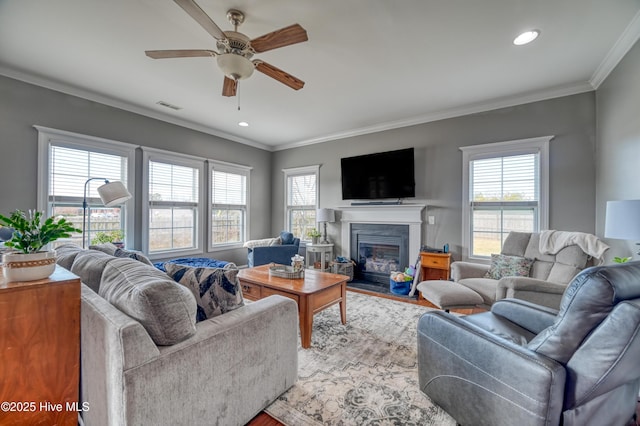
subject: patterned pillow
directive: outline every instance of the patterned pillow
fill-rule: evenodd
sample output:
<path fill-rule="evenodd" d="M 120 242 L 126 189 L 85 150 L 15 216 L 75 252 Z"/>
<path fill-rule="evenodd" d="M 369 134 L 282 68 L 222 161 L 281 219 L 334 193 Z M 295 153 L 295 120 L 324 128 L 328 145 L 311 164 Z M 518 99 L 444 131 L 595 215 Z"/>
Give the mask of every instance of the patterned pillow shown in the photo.
<path fill-rule="evenodd" d="M 237 279 L 238 270 L 235 264 L 230 263 L 221 268 L 192 267 L 173 263 L 165 263 L 167 274 L 179 283 L 190 289 L 196 300 L 197 306 L 196 322 L 198 322 L 220 315 L 245 305 L 238 277 Z"/>
<path fill-rule="evenodd" d="M 130 258 L 141 262 L 150 266 L 154 266 L 152 262 L 142 253 L 138 251 L 133 251 L 117 248 L 113 254 L 115 257 L 126 258 Z"/>
<path fill-rule="evenodd" d="M 512 276 L 529 276 L 530 269 L 535 259 L 531 259 L 517 256 L 511 256 L 499 254 L 491 254 L 491 264 L 489 269 L 485 275 L 485 278 L 490 278 L 498 280 L 503 277 Z"/>

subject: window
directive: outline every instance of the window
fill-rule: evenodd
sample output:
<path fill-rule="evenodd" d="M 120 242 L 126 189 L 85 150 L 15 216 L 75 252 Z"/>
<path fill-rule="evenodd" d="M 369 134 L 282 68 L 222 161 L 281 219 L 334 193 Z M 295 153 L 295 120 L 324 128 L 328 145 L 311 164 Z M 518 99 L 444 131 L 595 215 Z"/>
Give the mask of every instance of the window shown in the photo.
<path fill-rule="evenodd" d="M 133 209 L 128 207 L 129 201 L 122 205 L 108 208 L 103 205 L 96 189 L 104 183 L 104 179 L 112 181 L 122 181 L 128 188 L 129 192 L 133 194 L 132 170 L 135 146 L 114 141 L 37 126 L 39 134 L 39 161 L 38 210 L 44 211 L 46 216 L 62 216 L 73 223 L 76 228 L 83 229 L 83 204 L 85 185 L 87 189 L 87 203 L 88 207 L 84 223 L 86 231 L 85 241 L 90 243 L 98 234 L 119 231 L 123 234 L 123 240 L 129 246 L 133 244 L 133 236 L 131 232 Z M 67 242 L 72 242 L 82 246 L 82 234 L 78 233 L 68 239 L 55 241 L 54 246 Z"/>
<path fill-rule="evenodd" d="M 487 258 L 493 253 L 499 253 L 506 237 L 510 231 L 527 232 L 537 232 L 548 227 L 548 144 L 552 136 L 489 144 L 460 148 L 463 152 L 464 197 L 463 214 L 463 249 L 467 258 Z"/>
<path fill-rule="evenodd" d="M 204 160 L 175 153 L 169 153 L 145 148 L 143 161 L 145 166 L 144 175 L 144 200 L 147 200 L 147 207 L 143 213 L 143 219 L 147 222 L 143 225 L 145 245 L 148 254 L 160 257 L 167 252 L 186 254 L 190 254 L 202 252 L 202 205 L 201 182 Z"/>
<path fill-rule="evenodd" d="M 248 234 L 248 184 L 250 168 L 243 166 L 209 160 L 210 191 L 210 249 L 225 247 L 226 249 L 230 245 L 241 244 L 245 241 Z"/>
<path fill-rule="evenodd" d="M 291 169 L 284 169 L 285 177 L 285 221 L 286 229 L 293 233 L 295 237 L 306 239 L 307 231 L 311 228 L 316 227 L 316 211 L 318 203 L 318 183 L 319 166 L 310 166 Z"/>

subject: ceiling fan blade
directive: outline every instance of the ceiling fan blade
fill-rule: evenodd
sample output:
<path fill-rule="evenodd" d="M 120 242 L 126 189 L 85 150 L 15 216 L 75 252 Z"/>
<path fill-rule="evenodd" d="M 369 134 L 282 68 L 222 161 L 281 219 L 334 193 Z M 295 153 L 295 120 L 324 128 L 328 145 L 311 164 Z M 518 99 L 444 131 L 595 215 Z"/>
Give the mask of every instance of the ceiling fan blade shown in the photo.
<path fill-rule="evenodd" d="M 227 97 L 231 97 L 236 95 L 237 82 L 234 80 L 227 77 L 224 77 L 222 95 Z"/>
<path fill-rule="evenodd" d="M 184 10 L 211 35 L 218 40 L 225 40 L 227 39 L 223 31 L 215 23 L 200 7 L 194 0 L 174 0 L 174 2 L 180 6 Z"/>
<path fill-rule="evenodd" d="M 198 49 L 196 50 L 149 50 L 144 53 L 149 57 L 155 59 L 175 58 L 196 57 L 214 57 L 217 53 L 211 50 L 206 50 Z"/>
<path fill-rule="evenodd" d="M 251 40 L 251 45 L 257 53 L 263 52 L 274 49 L 306 41 L 308 40 L 307 31 L 298 24 L 293 24 L 293 25 L 277 30 Z"/>
<path fill-rule="evenodd" d="M 303 88 L 305 83 L 301 80 L 265 62 L 261 61 L 255 61 L 256 69 L 266 75 L 296 90 Z"/>

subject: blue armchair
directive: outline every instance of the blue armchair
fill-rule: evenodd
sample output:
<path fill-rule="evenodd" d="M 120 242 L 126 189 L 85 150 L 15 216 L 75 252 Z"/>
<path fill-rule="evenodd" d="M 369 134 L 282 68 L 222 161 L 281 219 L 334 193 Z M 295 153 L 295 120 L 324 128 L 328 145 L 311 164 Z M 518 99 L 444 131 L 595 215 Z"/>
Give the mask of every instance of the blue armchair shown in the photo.
<path fill-rule="evenodd" d="M 283 230 L 280 234 L 281 244 L 277 245 L 263 246 L 257 246 L 252 248 L 248 248 L 248 266 L 251 267 L 272 263 L 288 265 L 291 263 L 291 257 L 295 256 L 299 251 L 300 239 L 295 237 L 290 233 Z"/>

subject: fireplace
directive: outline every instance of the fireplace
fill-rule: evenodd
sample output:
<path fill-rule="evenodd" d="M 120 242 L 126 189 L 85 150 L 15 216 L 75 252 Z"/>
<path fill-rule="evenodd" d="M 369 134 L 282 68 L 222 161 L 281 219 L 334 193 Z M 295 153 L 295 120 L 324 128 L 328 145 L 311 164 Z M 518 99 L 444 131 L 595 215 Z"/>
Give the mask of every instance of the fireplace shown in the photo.
<path fill-rule="evenodd" d="M 388 292 L 389 286 L 389 276 L 393 268 L 403 269 L 415 262 L 419 254 L 423 232 L 423 214 L 426 206 L 422 204 L 402 204 L 398 205 L 357 205 L 340 207 L 341 213 L 341 256 L 357 261 L 361 279 L 372 284 L 366 288 L 372 291 Z"/>
<path fill-rule="evenodd" d="M 396 271 L 402 271 L 409 263 L 408 249 L 409 245 L 409 225 L 401 225 L 363 224 L 355 223 L 351 225 L 351 242 L 350 257 L 356 261 L 356 268 L 355 275 L 359 278 L 388 285 L 390 273 Z"/>

